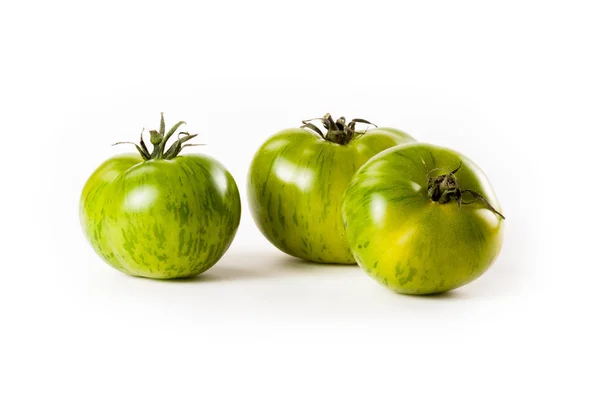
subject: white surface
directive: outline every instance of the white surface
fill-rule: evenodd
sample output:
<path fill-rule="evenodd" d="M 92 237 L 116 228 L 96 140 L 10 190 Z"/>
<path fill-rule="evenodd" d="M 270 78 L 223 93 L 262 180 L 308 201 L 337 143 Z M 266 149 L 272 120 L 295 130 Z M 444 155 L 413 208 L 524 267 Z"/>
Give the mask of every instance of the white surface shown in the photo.
<path fill-rule="evenodd" d="M 233 1 L 193 7 L 176 2 L 21 2 L 3 6 L 0 26 L 2 52 L 0 106 L 3 124 L 1 207 L 0 348 L 0 399 L 244 398 L 470 398 L 592 398 L 597 395 L 598 324 L 598 186 L 596 170 L 600 101 L 597 13 L 592 2 L 466 2 L 317 2 Z M 162 110 L 169 124 L 184 118 L 191 132 L 199 132 L 203 151 L 218 158 L 231 170 L 244 196 L 246 172 L 254 150 L 273 132 L 327 112 L 397 127 L 424 141 L 451 147 L 469 156 L 487 172 L 507 215 L 505 245 L 498 262 L 478 281 L 444 296 L 420 298 L 394 295 L 354 268 L 307 265 L 275 251 L 254 227 L 244 198 L 242 224 L 230 251 L 215 267 L 193 282 L 159 282 L 127 277 L 104 265 L 83 238 L 78 221 L 78 195 L 87 177 L 106 157 L 130 149 L 109 147 L 117 140 L 135 140 L 142 127 L 155 128 Z"/>

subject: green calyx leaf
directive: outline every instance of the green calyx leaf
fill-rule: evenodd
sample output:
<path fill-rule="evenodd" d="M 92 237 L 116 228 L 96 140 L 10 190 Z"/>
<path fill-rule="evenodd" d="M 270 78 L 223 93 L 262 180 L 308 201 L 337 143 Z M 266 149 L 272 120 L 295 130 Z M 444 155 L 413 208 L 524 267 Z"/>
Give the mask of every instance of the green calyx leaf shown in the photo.
<path fill-rule="evenodd" d="M 166 150 L 165 149 L 168 141 L 185 122 L 181 121 L 177 122 L 167 133 L 163 113 L 161 113 L 160 127 L 159 130 L 150 130 L 150 142 L 153 146 L 152 152 L 149 152 L 143 138 L 143 129 L 140 135 L 140 140 L 139 144 L 131 142 L 118 142 L 113 145 L 122 144 L 133 144 L 136 148 L 144 160 L 159 159 L 169 160 L 177 157 L 182 150 L 186 147 L 198 145 L 199 144 L 183 144 L 197 136 L 197 134 L 190 134 L 186 132 L 180 132 L 176 141 Z"/>
<path fill-rule="evenodd" d="M 150 133 L 150 141 L 153 146 L 155 146 L 161 143 L 163 139 L 164 136 L 157 131 L 156 130 L 152 130 L 148 133 Z"/>

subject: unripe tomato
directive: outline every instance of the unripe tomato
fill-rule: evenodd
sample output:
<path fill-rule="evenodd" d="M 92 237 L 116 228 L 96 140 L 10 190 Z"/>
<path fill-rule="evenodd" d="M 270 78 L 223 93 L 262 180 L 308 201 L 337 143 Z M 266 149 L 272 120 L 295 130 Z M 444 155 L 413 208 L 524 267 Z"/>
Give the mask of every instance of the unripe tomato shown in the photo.
<path fill-rule="evenodd" d="M 138 146 L 139 154 L 129 154 L 117 156 L 106 161 L 91 175 L 84 187 L 80 202 L 80 218 L 86 236 L 97 253 L 111 266 L 129 275 L 161 279 L 192 277 L 208 269 L 218 261 L 231 244 L 239 225 L 241 209 L 238 189 L 232 175 L 217 161 L 205 155 L 179 155 L 186 141 L 196 136 L 182 133 L 169 149 L 165 149 L 166 142 L 183 122 L 179 123 L 165 134 L 164 121 L 161 117 L 161 130 L 151 132 L 151 142 L 156 146 L 151 154 L 142 140 Z"/>
<path fill-rule="evenodd" d="M 409 294 L 427 294 L 447 291 L 469 283 L 485 272 L 497 257 L 501 249 L 504 220 L 499 203 L 485 175 L 473 161 L 450 149 L 420 143 L 400 146 L 386 151 L 368 161 L 354 176 L 343 201 L 343 216 L 349 243 L 353 254 L 359 265 L 378 282 L 397 292 Z"/>
<path fill-rule="evenodd" d="M 363 120 L 354 120 L 347 123 L 342 117 L 335 122 L 328 113 L 322 120 L 326 134 L 309 121 L 304 121 L 305 126 L 280 131 L 267 140 L 256 153 L 250 167 L 247 190 L 250 209 L 258 228 L 270 242 L 282 251 L 290 255 L 312 261 L 323 263 L 354 264 L 355 260 L 348 246 L 341 217 L 341 204 L 343 195 L 354 173 L 370 158 L 384 150 L 399 144 L 414 142 L 412 137 L 401 131 L 389 128 L 377 128 L 361 132 L 355 130 L 356 123 L 369 123 Z"/>

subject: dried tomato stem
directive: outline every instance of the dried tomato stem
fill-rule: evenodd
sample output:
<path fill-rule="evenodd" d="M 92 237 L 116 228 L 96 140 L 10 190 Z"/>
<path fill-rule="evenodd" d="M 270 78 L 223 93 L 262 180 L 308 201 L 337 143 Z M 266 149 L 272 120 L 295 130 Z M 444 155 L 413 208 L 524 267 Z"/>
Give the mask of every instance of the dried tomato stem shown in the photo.
<path fill-rule="evenodd" d="M 361 131 L 356 131 L 356 124 L 361 123 L 377 127 L 377 126 L 364 119 L 353 119 L 348 124 L 343 116 L 335 121 L 334 120 L 329 112 L 324 117 L 301 121 L 304 124 L 300 127 L 306 128 L 316 133 L 324 139 L 330 142 L 342 145 L 346 145 L 354 138 L 367 132 L 367 130 Z M 312 121 L 320 121 L 326 131 L 325 135 Z"/>
<path fill-rule="evenodd" d="M 459 171 L 462 166 L 462 161 L 455 170 L 447 174 L 443 174 L 436 177 L 428 177 L 428 194 L 431 201 L 441 204 L 444 204 L 453 201 L 457 202 L 459 206 L 470 204 L 479 201 L 483 202 L 486 208 L 494 213 L 504 220 L 505 218 L 501 213 L 494 208 L 484 196 L 473 190 L 467 189 L 461 189 L 456 178 L 455 174 Z M 464 200 L 464 194 L 468 193 L 474 197 L 474 200 L 466 202 Z"/>

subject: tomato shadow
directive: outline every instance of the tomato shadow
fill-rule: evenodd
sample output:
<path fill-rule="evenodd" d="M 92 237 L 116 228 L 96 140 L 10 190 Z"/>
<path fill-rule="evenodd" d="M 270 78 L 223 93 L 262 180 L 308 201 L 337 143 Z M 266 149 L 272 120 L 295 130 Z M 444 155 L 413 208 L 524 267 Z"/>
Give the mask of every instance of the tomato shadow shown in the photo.
<path fill-rule="evenodd" d="M 293 257 L 277 251 L 253 250 L 241 250 L 229 252 L 211 268 L 203 273 L 194 277 L 165 280 L 160 281 L 172 284 L 193 284 L 241 281 L 272 279 L 281 279 L 306 274 L 313 275 L 323 271 L 340 270 L 354 270 L 359 267 L 355 264 L 321 264 Z"/>
<path fill-rule="evenodd" d="M 194 278 L 198 281 L 204 282 L 223 281 L 250 280 L 254 280 L 268 278 L 273 276 L 273 274 L 269 273 L 262 268 L 256 268 L 256 265 L 247 265 L 244 267 L 238 267 L 230 265 L 217 265 L 208 271 Z"/>
<path fill-rule="evenodd" d="M 279 257 L 272 252 L 262 251 L 252 251 L 242 250 L 228 253 L 212 267 L 203 273 L 194 277 L 169 280 L 168 282 L 183 284 L 190 283 L 204 283 L 234 281 L 241 281 L 258 280 L 274 278 L 280 278 L 291 275 L 289 270 L 282 267 L 290 257 L 283 255 Z"/>
<path fill-rule="evenodd" d="M 280 266 L 289 270 L 312 270 L 335 269 L 354 269 L 359 268 L 357 264 L 343 264 L 321 263 L 310 261 L 295 257 L 283 254 L 277 258 L 278 263 Z"/>
<path fill-rule="evenodd" d="M 462 290 L 459 288 L 449 291 L 438 293 L 419 295 L 403 295 L 418 301 L 437 301 L 460 300 L 464 300 L 474 297 L 468 294 L 468 291 Z"/>

